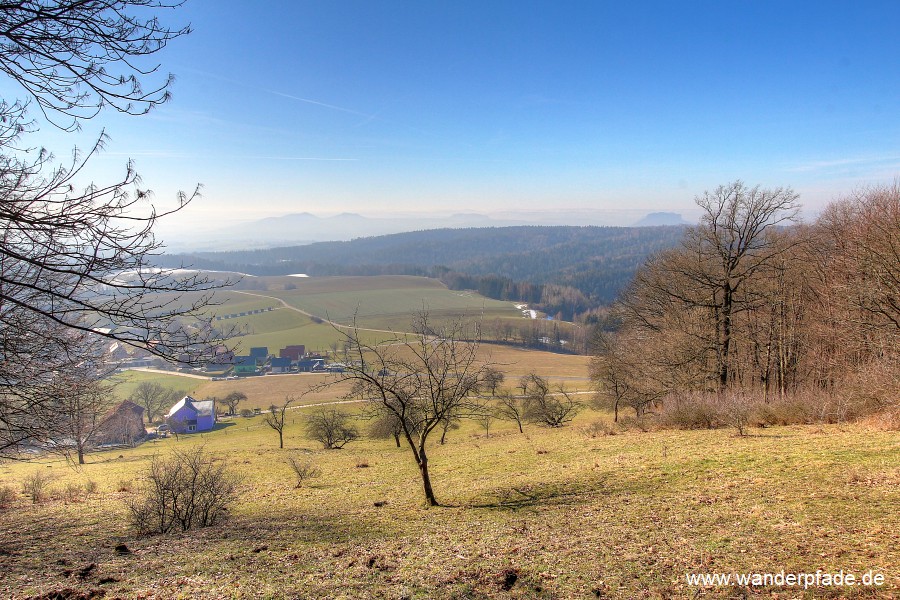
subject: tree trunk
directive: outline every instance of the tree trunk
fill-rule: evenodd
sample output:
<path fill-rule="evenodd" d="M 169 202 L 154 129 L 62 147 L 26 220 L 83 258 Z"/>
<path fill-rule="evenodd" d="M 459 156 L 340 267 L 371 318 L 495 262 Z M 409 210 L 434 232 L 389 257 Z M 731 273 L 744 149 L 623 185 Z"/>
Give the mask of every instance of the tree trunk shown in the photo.
<path fill-rule="evenodd" d="M 281 430 L 279 430 L 279 446 L 282 450 L 283 448 L 283 434 Z"/>
<path fill-rule="evenodd" d="M 431 484 L 428 469 L 428 461 L 423 448 L 419 448 L 419 459 L 418 464 L 422 478 L 424 491 L 427 505 L 430 506 L 441 506 L 436 499 Z"/>
<path fill-rule="evenodd" d="M 722 323 L 721 356 L 720 371 L 719 376 L 720 390 L 724 390 L 728 387 L 729 373 L 729 366 L 731 338 L 733 301 L 732 296 L 733 291 L 727 283 L 724 290 L 724 296 L 721 308 L 722 312 Z"/>
<path fill-rule="evenodd" d="M 399 434 L 395 433 L 393 433 L 397 449 L 401 447 L 400 438 Z"/>

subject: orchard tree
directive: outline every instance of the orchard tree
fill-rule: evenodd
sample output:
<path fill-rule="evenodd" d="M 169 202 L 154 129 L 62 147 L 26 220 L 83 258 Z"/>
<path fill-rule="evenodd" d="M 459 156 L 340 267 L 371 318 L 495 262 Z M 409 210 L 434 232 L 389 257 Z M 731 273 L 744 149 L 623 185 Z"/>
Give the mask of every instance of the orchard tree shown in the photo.
<path fill-rule="evenodd" d="M 341 449 L 348 443 L 359 438 L 358 430 L 350 421 L 350 417 L 346 413 L 332 408 L 319 410 L 306 417 L 306 432 L 308 437 L 322 444 L 324 449 Z"/>
<path fill-rule="evenodd" d="M 561 427 L 574 418 L 581 409 L 581 405 L 570 392 L 565 390 L 561 384 L 553 391 L 549 382 L 543 377 L 533 372 L 523 377 L 523 381 L 525 389 L 524 417 L 527 421 L 549 427 Z"/>
<path fill-rule="evenodd" d="M 279 448 L 283 448 L 283 433 L 285 426 L 286 411 L 291 403 L 295 400 L 289 396 L 281 406 L 271 405 L 268 412 L 264 415 L 264 423 L 278 433 L 279 439 Z"/>
<path fill-rule="evenodd" d="M 352 386 L 351 396 L 365 400 L 378 412 L 394 415 L 419 470 L 426 502 L 430 506 L 438 506 L 429 471 L 428 440 L 432 433 L 454 419 L 479 416 L 485 413 L 485 403 L 477 392 L 483 388 L 492 364 L 479 356 L 479 328 L 458 321 L 447 324 L 433 324 L 424 310 L 415 319 L 410 333 L 400 334 L 379 344 L 368 343 L 355 324 L 347 330 L 340 330 L 349 348 L 350 358 L 343 373 L 337 376 L 336 382 L 350 382 Z"/>
<path fill-rule="evenodd" d="M 237 414 L 238 407 L 241 402 L 247 399 L 247 395 L 240 391 L 233 391 L 226 396 L 223 401 L 228 408 L 230 414 Z"/>
<path fill-rule="evenodd" d="M 158 416 L 164 415 L 183 395 L 179 390 L 166 387 L 159 383 L 154 381 L 146 381 L 138 384 L 133 393 L 129 396 L 129 400 L 144 408 L 147 419 L 149 423 L 156 422 Z"/>

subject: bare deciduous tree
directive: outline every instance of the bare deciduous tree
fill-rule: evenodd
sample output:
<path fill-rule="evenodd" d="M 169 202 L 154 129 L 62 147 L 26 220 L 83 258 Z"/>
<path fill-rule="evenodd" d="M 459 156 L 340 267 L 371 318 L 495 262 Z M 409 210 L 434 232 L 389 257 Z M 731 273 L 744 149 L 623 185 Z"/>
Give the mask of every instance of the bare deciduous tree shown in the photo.
<path fill-rule="evenodd" d="M 485 389 L 490 390 L 492 396 L 496 396 L 498 387 L 503 384 L 505 377 L 504 373 L 498 369 L 494 368 L 489 368 L 485 376 Z"/>
<path fill-rule="evenodd" d="M 268 412 L 265 414 L 264 419 L 265 424 L 277 432 L 279 436 L 279 448 L 283 448 L 283 433 L 285 426 L 285 421 L 286 411 L 291 403 L 295 400 L 289 396 L 281 406 L 271 405 Z"/>
<path fill-rule="evenodd" d="M 53 444 L 48 448 L 62 453 L 70 460 L 80 465 L 85 464 L 84 454 L 95 444 L 94 440 L 99 431 L 104 418 L 112 406 L 112 387 L 88 376 L 80 376 L 76 378 L 68 378 L 58 391 L 55 403 L 58 415 L 52 426 L 53 430 L 51 436 Z"/>
<path fill-rule="evenodd" d="M 163 248 L 152 232 L 157 220 L 184 207 L 199 193 L 179 194 L 175 209 L 159 212 L 148 201 L 151 192 L 143 187 L 131 161 L 126 164 L 121 180 L 107 184 L 91 184 L 79 191 L 74 186 L 85 174 L 87 161 L 105 145 L 105 133 L 85 155 L 76 151 L 69 163 L 59 164 L 44 149 L 28 149 L 28 135 L 39 126 L 26 115 L 29 102 L 35 103 L 48 121 L 66 130 L 76 129 L 82 120 L 96 117 L 105 106 L 127 114 L 142 114 L 168 99 L 171 76 L 157 77 L 157 65 L 143 62 L 190 29 L 165 27 L 152 12 L 181 4 L 164 0 L 51 0 L 36 2 L 22 0 L 0 5 L 0 71 L 27 96 L 25 101 L 0 98 L 0 351 L 4 356 L 0 370 L 0 449 L 14 448 L 39 428 L 53 400 L 46 392 L 61 371 L 84 360 L 82 343 L 100 337 L 138 347 L 162 358 L 196 364 L 206 361 L 212 346 L 223 338 L 203 309 L 212 302 L 211 291 L 223 285 L 200 274 L 153 268 L 152 259 Z"/>
<path fill-rule="evenodd" d="M 349 421 L 349 415 L 336 409 L 323 409 L 306 416 L 306 430 L 308 437 L 322 444 L 324 449 L 342 449 L 346 444 L 359 438 L 358 430 Z"/>
<path fill-rule="evenodd" d="M 144 408 L 149 423 L 156 422 L 158 416 L 161 416 L 184 395 L 181 391 L 166 387 L 155 381 L 146 381 L 138 384 L 133 393 L 129 396 L 129 400 Z"/>
<path fill-rule="evenodd" d="M 106 106 L 127 114 L 143 114 L 169 99 L 169 87 L 174 79 L 172 75 L 162 76 L 156 83 L 149 79 L 156 76 L 160 65 L 142 64 L 143 59 L 160 51 L 172 40 L 191 32 L 189 27 L 169 28 L 143 10 L 173 8 L 183 3 L 179 0 L 52 0 L 39 2 L 21 0 L 4 3 L 0 10 L 0 71 L 21 86 L 36 103 L 47 119 L 65 129 L 74 130 L 80 120 L 93 118 Z M 55 122 L 57 116 L 68 118 L 68 124 Z"/>
<path fill-rule="evenodd" d="M 497 415 L 502 419 L 512 421 L 517 424 L 520 433 L 524 433 L 523 424 L 525 420 L 525 415 L 526 403 L 524 398 L 516 396 L 509 390 L 505 390 L 497 396 Z"/>
<path fill-rule="evenodd" d="M 550 383 L 544 378 L 533 372 L 526 376 L 527 382 L 525 386 L 525 405 L 524 418 L 530 422 L 552 427 L 560 427 L 575 418 L 582 405 L 574 398 L 572 394 L 564 389 L 562 385 L 557 386 L 556 391 L 551 391 Z"/>
<path fill-rule="evenodd" d="M 776 243 L 778 226 L 793 222 L 799 209 L 798 196 L 789 188 L 762 189 L 758 186 L 750 189 L 740 180 L 700 195 L 696 201 L 703 211 L 700 225 L 688 230 L 680 249 L 664 252 L 654 257 L 636 274 L 634 282 L 622 298 L 619 313 L 625 324 L 654 333 L 664 328 L 676 346 L 671 354 L 672 370 L 680 363 L 693 371 L 705 371 L 710 383 L 720 390 L 726 388 L 734 374 L 734 332 L 736 315 L 754 306 L 759 299 L 748 284 L 759 273 L 790 250 L 793 245 Z M 681 337 L 680 341 L 673 337 L 676 331 Z"/>
<path fill-rule="evenodd" d="M 237 414 L 237 410 L 239 405 L 242 401 L 247 400 L 247 395 L 240 391 L 234 391 L 225 396 L 223 401 L 228 408 L 229 414 Z"/>
<path fill-rule="evenodd" d="M 468 328 L 461 322 L 438 325 L 430 322 L 428 313 L 423 311 L 415 320 L 410 334 L 399 334 L 393 339 L 380 344 L 368 344 L 355 326 L 347 330 L 340 330 L 350 348 L 346 371 L 338 376 L 336 380 L 353 383 L 352 396 L 369 401 L 380 412 L 393 413 L 403 429 L 403 433 L 421 475 L 426 502 L 430 507 L 439 505 L 431 484 L 427 443 L 430 435 L 449 419 L 481 415 L 484 411 L 484 400 L 476 394 L 483 386 L 491 363 L 478 356 L 479 340 L 477 327 Z"/>
<path fill-rule="evenodd" d="M 372 422 L 369 427 L 369 435 L 374 438 L 381 439 L 394 438 L 397 449 L 401 447 L 401 438 L 404 434 L 404 428 L 399 416 L 395 413 L 391 411 L 376 411 Z M 414 417 L 406 418 L 407 422 L 407 427 L 414 431 L 420 421 Z"/>

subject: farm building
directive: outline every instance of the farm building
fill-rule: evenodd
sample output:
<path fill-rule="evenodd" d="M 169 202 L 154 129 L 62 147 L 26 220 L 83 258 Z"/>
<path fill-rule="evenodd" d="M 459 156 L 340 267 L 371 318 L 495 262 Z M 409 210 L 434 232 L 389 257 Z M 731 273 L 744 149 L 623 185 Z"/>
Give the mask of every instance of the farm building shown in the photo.
<path fill-rule="evenodd" d="M 325 364 L 324 358 L 318 357 L 313 357 L 301 360 L 297 364 L 299 372 L 311 372 L 324 370 Z"/>
<path fill-rule="evenodd" d="M 257 366 L 256 359 L 251 356 L 234 356 L 234 375 L 240 376 L 255 375 L 257 374 Z"/>
<path fill-rule="evenodd" d="M 198 401 L 189 396 L 185 396 L 171 408 L 166 416 L 166 421 L 174 433 L 187 433 L 207 431 L 211 430 L 215 423 L 215 400 Z"/>
<path fill-rule="evenodd" d="M 284 357 L 285 358 L 280 357 L 271 359 L 271 373 L 288 373 L 291 369 L 291 359 Z"/>
<path fill-rule="evenodd" d="M 265 363 L 268 358 L 269 354 L 267 347 L 251 347 L 250 350 L 249 356 L 256 360 L 257 364 L 261 364 Z"/>
<path fill-rule="evenodd" d="M 294 362 L 299 361 L 305 354 L 305 345 L 289 345 L 279 351 L 279 358 L 288 358 Z"/>
<path fill-rule="evenodd" d="M 147 435 L 143 420 L 144 408 L 126 399 L 107 414 L 99 426 L 93 440 L 96 445 L 119 444 L 133 445 L 143 439 Z"/>

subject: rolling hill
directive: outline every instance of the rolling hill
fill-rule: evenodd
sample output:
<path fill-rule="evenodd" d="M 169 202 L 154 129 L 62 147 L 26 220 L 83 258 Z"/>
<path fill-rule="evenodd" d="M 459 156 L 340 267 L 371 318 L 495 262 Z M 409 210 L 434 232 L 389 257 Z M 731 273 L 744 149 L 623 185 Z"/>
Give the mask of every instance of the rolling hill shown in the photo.
<path fill-rule="evenodd" d="M 186 264 L 205 269 L 238 271 L 255 275 L 282 275 L 303 273 L 313 276 L 399 274 L 439 277 L 452 288 L 458 288 L 446 274 L 457 273 L 469 278 L 500 278 L 509 283 L 527 283 L 533 286 L 555 285 L 573 288 L 585 297 L 587 304 L 597 306 L 612 302 L 637 269 L 649 255 L 677 244 L 685 230 L 682 226 L 624 227 L 516 226 L 462 229 L 439 229 L 365 238 L 344 242 L 328 242 L 263 250 L 201 253 L 161 256 L 158 261 L 161 266 L 174 267 Z M 529 297 L 503 296 L 502 299 L 542 302 L 540 288 Z M 502 298 L 477 282 L 468 286 L 490 297 Z M 547 312 L 556 313 L 553 306 Z"/>

